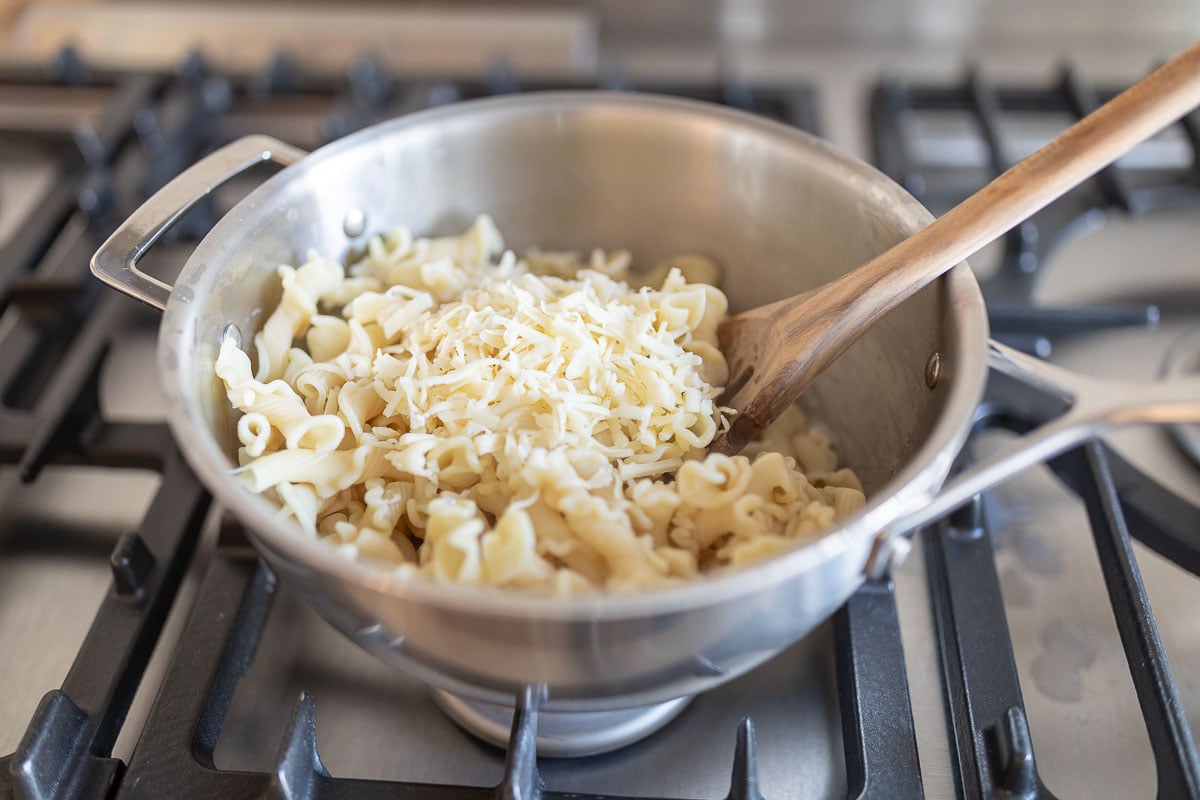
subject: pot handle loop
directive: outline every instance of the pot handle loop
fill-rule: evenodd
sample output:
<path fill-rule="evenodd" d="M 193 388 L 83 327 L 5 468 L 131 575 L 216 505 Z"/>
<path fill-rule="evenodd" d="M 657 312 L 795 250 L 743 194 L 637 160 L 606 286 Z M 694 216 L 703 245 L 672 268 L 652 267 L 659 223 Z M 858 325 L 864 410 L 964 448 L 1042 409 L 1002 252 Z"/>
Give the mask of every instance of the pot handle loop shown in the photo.
<path fill-rule="evenodd" d="M 1019 473 L 1117 427 L 1141 423 L 1200 423 L 1200 376 L 1141 383 L 1099 379 L 1064 370 L 993 341 L 989 343 L 989 366 L 995 371 L 1030 387 L 1030 416 L 1049 420 L 1009 443 L 994 454 L 954 476 L 937 495 L 924 497 L 880 533 L 866 567 L 868 577 L 881 577 L 906 556 L 913 532 L 969 502 L 975 495 L 997 485 Z"/>
<path fill-rule="evenodd" d="M 104 283 L 137 300 L 163 311 L 172 290 L 172 286 L 141 271 L 137 264 L 150 247 L 188 212 L 215 189 L 255 166 L 267 161 L 286 166 L 307 155 L 305 151 L 267 136 L 251 135 L 234 141 L 207 156 L 178 175 L 150 197 L 118 227 L 96 252 L 91 261 L 92 272 Z"/>

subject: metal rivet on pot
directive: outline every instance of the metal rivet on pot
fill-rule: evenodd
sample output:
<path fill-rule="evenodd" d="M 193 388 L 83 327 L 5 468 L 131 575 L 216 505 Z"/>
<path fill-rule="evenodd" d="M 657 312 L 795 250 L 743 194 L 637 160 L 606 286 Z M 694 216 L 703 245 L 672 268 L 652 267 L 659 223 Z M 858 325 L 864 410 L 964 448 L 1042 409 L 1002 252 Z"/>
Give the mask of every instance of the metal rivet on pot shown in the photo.
<path fill-rule="evenodd" d="M 228 324 L 222 331 L 220 338 L 220 342 L 231 341 L 235 345 L 241 347 L 241 336 L 240 331 L 235 324 Z"/>
<path fill-rule="evenodd" d="M 355 208 L 346 213 L 343 223 L 343 230 L 346 236 L 353 238 L 361 235 L 366 230 L 366 216 L 362 210 Z"/>
<path fill-rule="evenodd" d="M 941 377 L 942 369 L 942 358 L 940 352 L 934 351 L 928 358 L 926 363 L 924 372 L 925 382 L 929 389 L 934 389 L 937 385 Z"/>

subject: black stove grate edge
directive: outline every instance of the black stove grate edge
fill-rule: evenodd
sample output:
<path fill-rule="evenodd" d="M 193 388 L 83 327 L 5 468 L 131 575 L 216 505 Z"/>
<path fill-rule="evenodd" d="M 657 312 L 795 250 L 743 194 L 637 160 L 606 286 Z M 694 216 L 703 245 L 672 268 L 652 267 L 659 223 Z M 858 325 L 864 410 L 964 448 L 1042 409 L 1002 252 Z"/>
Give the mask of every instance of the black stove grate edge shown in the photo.
<path fill-rule="evenodd" d="M 393 798 L 399 793 L 412 800 L 540 798 L 544 800 L 627 800 L 620 796 L 547 790 L 537 769 L 536 746 L 538 692 L 530 687 L 518 701 L 501 783 L 494 787 L 451 786 L 330 776 L 320 758 L 316 738 L 316 698 L 306 693 L 299 696 L 271 774 L 217 769 L 213 754 L 239 678 L 249 670 L 256 645 L 269 616 L 277 585 L 272 571 L 253 553 L 236 522 L 226 526 L 186 627 L 116 795 L 117 800 L 135 800 L 175 796 L 317 800 Z M 850 800 L 919 800 L 923 795 L 894 596 L 890 581 L 868 584 L 840 610 L 835 620 L 836 669 L 841 688 L 848 791 Z M 736 732 L 729 800 L 760 800 L 753 723 L 745 718 Z"/>
<path fill-rule="evenodd" d="M 1016 667 L 985 505 L 978 498 L 924 534 L 925 555 L 944 683 L 947 717 L 952 734 L 956 784 L 961 797 L 971 800 L 1000 796 L 1031 800 L 1054 800 L 1038 773 Z M 1158 799 L 1200 798 L 1200 761 L 1132 549 L 1132 536 L 1188 569 L 1200 556 L 1196 543 L 1200 510 L 1154 482 L 1100 441 L 1092 441 L 1049 462 L 1052 470 L 1084 502 L 1115 620 L 1156 765 Z M 1013 400 L 1011 378 L 992 374 L 980 427 L 1006 427 L 1019 431 L 1044 422 L 1026 396 Z M 1147 497 L 1164 503 L 1157 513 L 1146 511 Z"/>
<path fill-rule="evenodd" d="M 100 415 L 98 382 L 114 329 L 132 305 L 114 295 L 102 294 L 86 269 L 92 251 L 109 229 L 118 197 L 128 209 L 146 187 L 140 176 L 155 158 L 130 146 L 138 120 L 161 99 L 164 84 L 157 76 L 135 75 L 90 78 L 71 68 L 67 54 L 30 80 L 61 86 L 96 85 L 111 89 L 111 99 L 97 125 L 76 127 L 68 136 L 45 138 L 60 154 L 57 173 L 31 214 L 0 253 L 0 307 L 4 316 L 0 381 L 0 463 L 15 464 L 23 481 L 32 481 L 47 463 L 158 470 L 163 480 L 138 529 L 121 536 L 111 556 L 113 579 L 62 687 L 46 694 L 15 752 L 0 759 L 0 798 L 107 797 L 123 768 L 110 754 L 197 542 L 210 497 L 179 458 L 164 424 L 111 422 Z M 61 249 L 54 248 L 73 221 L 81 221 L 86 231 Z M 22 138 L 28 132 L 3 129 L 0 136 Z M 21 77 L 4 74 L 0 83 Z"/>
<path fill-rule="evenodd" d="M 120 536 L 111 558 L 113 584 L 105 596 L 62 687 L 45 695 L 14 754 L 0 758 L 0 798 L 31 800 L 66 797 L 107 797 L 123 766 L 110 754 L 197 542 L 210 497 L 178 457 L 170 459 L 164 471 L 162 487 L 153 500 L 139 529 Z"/>

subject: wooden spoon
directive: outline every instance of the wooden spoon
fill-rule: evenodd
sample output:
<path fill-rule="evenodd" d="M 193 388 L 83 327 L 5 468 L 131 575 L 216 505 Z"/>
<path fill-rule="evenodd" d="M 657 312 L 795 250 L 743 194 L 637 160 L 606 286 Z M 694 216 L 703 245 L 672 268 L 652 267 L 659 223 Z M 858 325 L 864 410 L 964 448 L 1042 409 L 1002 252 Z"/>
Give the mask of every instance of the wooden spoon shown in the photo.
<path fill-rule="evenodd" d="M 1195 44 L 1083 119 L 925 228 L 865 264 L 822 287 L 730 317 L 719 328 L 719 346 L 728 361 L 731 379 L 721 402 L 738 410 L 728 431 L 714 439 L 709 452 L 734 454 L 784 412 L 818 375 L 886 313 L 938 277 L 1200 104 L 1200 44 Z"/>

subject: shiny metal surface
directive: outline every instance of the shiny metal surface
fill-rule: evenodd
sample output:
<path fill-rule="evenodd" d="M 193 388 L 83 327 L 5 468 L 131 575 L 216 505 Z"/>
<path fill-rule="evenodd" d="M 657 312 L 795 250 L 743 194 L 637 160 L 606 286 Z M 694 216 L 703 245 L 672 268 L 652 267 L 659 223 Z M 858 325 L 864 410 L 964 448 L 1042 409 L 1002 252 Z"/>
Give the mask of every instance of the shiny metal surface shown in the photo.
<path fill-rule="evenodd" d="M 992 341 L 989 346 L 989 361 L 993 369 L 1017 378 L 1034 390 L 1063 399 L 1064 414 L 1024 436 L 1017 437 L 1004 448 L 956 476 L 931 501 L 889 525 L 888 535 L 911 532 L 942 517 L 980 493 L 996 486 L 1026 469 L 1045 462 L 1077 445 L 1126 425 L 1160 423 L 1200 423 L 1200 376 L 1176 375 L 1162 381 L 1141 383 L 1091 378 L 1039 360 Z"/>
<path fill-rule="evenodd" d="M 231 476 L 231 417 L 211 369 L 217 343 L 228 323 L 250 334 L 275 302 L 274 267 L 301 258 L 309 248 L 338 256 L 361 243 L 342 229 L 347 211 L 365 209 L 369 231 L 401 222 L 427 234 L 459 229 L 478 212 L 491 212 L 513 247 L 628 246 L 643 265 L 680 250 L 705 252 L 725 265 L 732 308 L 744 308 L 821 284 L 886 248 L 928 220 L 927 212 L 880 174 L 799 131 L 725 109 L 656 97 L 588 93 L 531 95 L 477 102 L 399 118 L 329 145 L 269 180 L 220 221 L 187 262 L 168 303 L 160 335 L 159 362 L 173 430 L 191 464 L 223 503 L 254 529 L 257 545 L 291 587 L 354 641 L 434 686 L 468 697 L 501 703 L 531 681 L 548 685 L 547 710 L 620 708 L 659 702 L 709 689 L 765 661 L 822 622 L 859 585 L 876 530 L 937 489 L 965 435 L 984 377 L 985 320 L 975 281 L 961 266 L 899 308 L 847 353 L 804 397 L 807 408 L 832 430 L 844 459 L 860 472 L 871 499 L 863 515 L 818 542 L 742 572 L 717 576 L 684 588 L 633 596 L 547 601 L 514 593 L 403 580 L 361 563 L 347 562 L 279 521 L 267 500 L 244 492 Z M 935 350 L 943 355 L 943 378 L 932 391 L 925 384 L 924 365 Z"/>
<path fill-rule="evenodd" d="M 130 296 L 161 310 L 165 308 L 173 287 L 138 268 L 138 263 L 145 252 L 168 230 L 215 189 L 261 163 L 270 161 L 282 165 L 294 163 L 305 155 L 304 151 L 266 136 L 247 136 L 228 145 L 179 174 L 119 226 L 97 251 L 91 261 L 91 269 L 100 280 Z"/>

